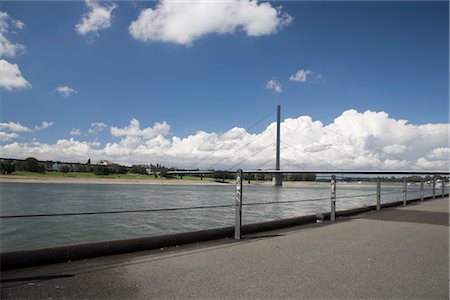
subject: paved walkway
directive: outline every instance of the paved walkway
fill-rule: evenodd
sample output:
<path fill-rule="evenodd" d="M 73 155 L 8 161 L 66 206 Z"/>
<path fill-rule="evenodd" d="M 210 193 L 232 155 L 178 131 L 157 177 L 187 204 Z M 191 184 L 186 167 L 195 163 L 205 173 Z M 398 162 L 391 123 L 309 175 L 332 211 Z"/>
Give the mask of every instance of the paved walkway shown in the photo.
<path fill-rule="evenodd" d="M 338 298 L 345 299 L 358 298 L 449 299 L 449 198 L 443 198 L 397 208 L 387 209 L 337 221 L 259 234 L 240 241 L 229 239 L 154 251 L 143 252 L 9 271 L 2 273 L 1 297 L 5 299 L 12 298 L 30 298 L 61 299 L 82 298 L 137 299 L 160 298 L 277 298 L 313 299 Z"/>

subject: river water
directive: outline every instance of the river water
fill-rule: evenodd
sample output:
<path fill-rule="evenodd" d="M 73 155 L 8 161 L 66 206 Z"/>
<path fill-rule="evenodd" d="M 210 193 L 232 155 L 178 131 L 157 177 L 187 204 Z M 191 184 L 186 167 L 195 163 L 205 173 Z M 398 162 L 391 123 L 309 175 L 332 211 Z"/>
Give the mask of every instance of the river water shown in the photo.
<path fill-rule="evenodd" d="M 151 209 L 234 204 L 234 185 L 177 185 L 53 184 L 27 183 L 0 183 L 1 207 L 1 216 L 12 215 L 70 213 Z M 234 224 L 234 207 L 219 208 L 135 213 L 68 216 L 0 219 L 0 252 L 33 249 L 74 244 L 141 237 L 183 232 L 229 226 Z M 265 185 L 243 185 L 243 224 L 246 224 L 326 212 L 330 210 L 330 183 L 286 183 L 282 188 Z M 338 182 L 336 210 L 341 210 L 376 204 L 376 183 L 361 184 Z M 382 203 L 400 201 L 403 197 L 401 184 L 382 184 Z M 408 185 L 408 199 L 420 198 L 420 184 Z M 425 197 L 432 194 L 432 186 L 425 184 Z M 305 200 L 304 202 L 288 203 L 272 203 L 270 202 Z M 267 205 L 244 205 L 263 202 Z M 436 188 L 436 194 L 440 195 L 441 189 Z"/>

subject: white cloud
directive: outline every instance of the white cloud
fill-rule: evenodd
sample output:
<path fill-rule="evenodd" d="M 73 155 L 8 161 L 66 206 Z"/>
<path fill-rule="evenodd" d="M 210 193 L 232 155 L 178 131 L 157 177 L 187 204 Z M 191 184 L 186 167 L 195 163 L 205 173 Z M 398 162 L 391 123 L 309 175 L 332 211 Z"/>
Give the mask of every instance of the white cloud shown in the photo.
<path fill-rule="evenodd" d="M 446 147 L 440 147 L 434 149 L 424 157 L 419 158 L 417 161 L 417 165 L 423 168 L 430 169 L 444 169 L 448 170 L 449 169 L 450 155 L 450 148 Z"/>
<path fill-rule="evenodd" d="M 40 124 L 42 125 L 35 125 L 34 130 L 38 131 L 41 130 L 45 129 L 53 125 L 53 122 L 50 122 L 44 121 Z"/>
<path fill-rule="evenodd" d="M 33 130 L 25 126 L 24 126 L 17 122 L 10 122 L 6 123 L 0 123 L 0 129 L 4 129 L 13 132 L 32 132 Z M 34 127 L 34 131 L 37 131 L 45 129 L 53 125 L 53 122 L 50 122 L 44 121 L 39 125 L 35 125 Z"/>
<path fill-rule="evenodd" d="M 21 29 L 24 27 L 24 23 L 19 20 L 16 20 L 10 17 L 7 12 L 0 11 L 0 57 L 8 57 L 13 58 L 19 53 L 25 51 L 25 46 L 21 44 L 12 42 L 7 38 L 11 24 L 14 28 Z"/>
<path fill-rule="evenodd" d="M 189 45 L 194 41 L 206 35 L 214 33 L 220 34 L 233 33 L 241 29 L 248 36 L 259 36 L 268 35 L 276 32 L 283 27 L 287 25 L 292 21 L 292 17 L 283 11 L 281 6 L 273 8 L 269 2 L 261 3 L 250 0 L 206 1 L 178 1 L 162 0 L 153 8 L 143 9 L 137 19 L 130 24 L 129 29 L 130 34 L 136 39 L 145 42 L 152 42 L 156 41 L 169 42 L 185 45 Z"/>
<path fill-rule="evenodd" d="M 6 129 L 13 132 L 29 132 L 32 130 L 25 126 L 24 126 L 19 123 L 13 122 L 9 122 L 7 123 L 0 123 L 0 129 Z"/>
<path fill-rule="evenodd" d="M 0 131 L 0 142 L 3 142 L 11 140 L 19 137 L 20 136 L 16 133 L 12 132 L 6 132 Z"/>
<path fill-rule="evenodd" d="M 104 130 L 107 126 L 105 123 L 99 122 L 96 122 L 92 123 L 88 131 L 89 133 L 93 134 L 97 134 Z"/>
<path fill-rule="evenodd" d="M 73 128 L 70 132 L 69 134 L 72 135 L 77 136 L 82 134 L 80 129 Z"/>
<path fill-rule="evenodd" d="M 332 145 L 327 145 L 315 142 L 315 143 L 309 145 L 303 148 L 303 151 L 308 152 L 321 152 L 330 148 L 331 148 Z"/>
<path fill-rule="evenodd" d="M 85 35 L 91 33 L 98 35 L 99 30 L 110 28 L 111 26 L 112 11 L 118 6 L 114 4 L 108 4 L 102 5 L 95 1 L 91 0 L 84 1 L 89 9 L 89 12 L 83 15 L 79 23 L 75 27 L 77 32 L 81 35 Z"/>
<path fill-rule="evenodd" d="M 9 91 L 13 89 L 20 89 L 31 88 L 31 84 L 23 77 L 19 68 L 17 64 L 12 64 L 5 60 L 0 59 L 0 86 Z"/>
<path fill-rule="evenodd" d="M 150 139 L 160 135 L 165 136 L 170 130 L 170 126 L 166 122 L 160 123 L 155 123 L 153 127 L 144 128 L 141 131 L 139 122 L 137 119 L 133 118 L 130 122 L 129 126 L 123 128 L 111 127 L 111 135 L 117 137 L 141 137 L 145 139 Z"/>
<path fill-rule="evenodd" d="M 280 93 L 282 92 L 282 87 L 280 83 L 277 80 L 273 79 L 269 81 L 268 81 L 266 85 L 266 89 L 273 89 L 275 92 Z"/>
<path fill-rule="evenodd" d="M 419 169 L 417 168 L 448 170 L 449 157 L 449 124 L 432 124 L 418 125 L 410 124 L 406 121 L 393 119 L 386 112 L 381 112 L 348 110 L 344 112 L 328 125 L 307 116 L 288 118 L 282 122 L 281 133 L 282 147 L 281 151 L 282 169 L 327 169 L 335 167 L 339 169 Z M 259 133 L 250 133 L 242 128 L 233 128 L 222 134 L 200 131 L 186 137 L 168 136 L 171 127 L 166 123 L 156 123 L 153 127 L 141 128 L 138 120 L 132 119 L 129 125 L 123 128 L 111 127 L 111 138 L 120 140 L 113 142 L 108 142 L 102 147 L 97 143 L 63 139 L 54 144 L 36 143 L 22 143 L 14 142 L 0 147 L 3 156 L 23 158 L 33 156 L 42 159 L 86 161 L 87 157 L 96 160 L 106 159 L 125 164 L 142 163 L 161 163 L 168 166 L 205 168 L 226 169 L 231 167 L 249 169 L 257 168 L 266 163 L 266 168 L 274 168 L 274 163 L 269 160 L 274 158 L 274 140 L 276 124 L 272 123 Z M 386 149 L 395 153 L 397 157 L 392 157 L 390 153 L 385 153 Z M 402 145 L 406 147 L 401 154 Z M 234 166 L 245 160 L 242 164 Z"/>
<path fill-rule="evenodd" d="M 14 26 L 19 29 L 22 29 L 26 26 L 25 25 L 22 21 L 18 20 L 14 20 Z"/>
<path fill-rule="evenodd" d="M 397 144 L 391 144 L 393 145 L 388 145 L 384 147 L 383 146 L 383 151 L 388 154 L 394 154 L 392 155 L 404 153 L 407 148 L 406 146 Z"/>
<path fill-rule="evenodd" d="M 306 82 L 308 78 L 308 75 L 312 74 L 312 72 L 311 70 L 307 70 L 301 69 L 299 70 L 288 79 L 291 81 L 302 82 Z"/>
<path fill-rule="evenodd" d="M 16 158 L 19 157 L 23 158 L 30 157 L 35 157 L 42 160 L 79 161 L 86 161 L 86 157 L 95 160 L 100 160 L 103 156 L 103 151 L 96 150 L 97 143 L 81 141 L 77 141 L 72 138 L 69 140 L 62 139 L 53 144 L 48 144 L 36 142 L 28 143 L 21 143 L 15 142 L 2 146 L 0 153 L 5 157 L 12 157 Z"/>
<path fill-rule="evenodd" d="M 57 92 L 65 97 L 69 96 L 74 93 L 79 93 L 76 90 L 67 86 L 60 85 L 55 89 Z"/>

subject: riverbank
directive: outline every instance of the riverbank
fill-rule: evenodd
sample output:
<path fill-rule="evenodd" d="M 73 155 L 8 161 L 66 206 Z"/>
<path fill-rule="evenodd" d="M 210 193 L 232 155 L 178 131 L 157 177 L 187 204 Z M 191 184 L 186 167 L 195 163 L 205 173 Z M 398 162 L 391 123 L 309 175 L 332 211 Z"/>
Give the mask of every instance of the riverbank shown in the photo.
<path fill-rule="evenodd" d="M 215 185 L 219 186 L 224 185 L 235 185 L 235 180 L 226 180 L 224 182 L 210 178 L 203 178 L 203 179 L 190 177 L 181 179 L 182 178 L 172 178 L 168 179 L 148 177 L 144 179 L 139 179 L 139 177 L 134 178 L 126 177 L 122 178 L 106 177 L 60 177 L 51 176 L 41 175 L 43 176 L 35 175 L 0 175 L 0 183 L 33 183 L 56 184 L 114 184 L 133 185 L 133 184 L 140 185 Z M 303 184 L 320 184 L 319 182 L 303 181 L 302 182 L 294 181 L 289 182 L 285 181 L 282 185 L 289 186 L 297 186 Z M 272 185 L 272 181 L 264 181 L 252 180 L 250 185 Z M 244 180 L 244 185 L 248 185 L 248 181 Z"/>
<path fill-rule="evenodd" d="M 37 176 L 33 177 L 29 176 L 5 175 L 0 175 L 0 183 L 37 183 L 60 184 L 124 184 L 167 185 L 226 185 L 235 184 L 229 181 L 224 183 L 212 180 L 208 180 L 176 179 L 132 179 L 110 178 L 85 178 L 63 177 L 43 177 Z"/>

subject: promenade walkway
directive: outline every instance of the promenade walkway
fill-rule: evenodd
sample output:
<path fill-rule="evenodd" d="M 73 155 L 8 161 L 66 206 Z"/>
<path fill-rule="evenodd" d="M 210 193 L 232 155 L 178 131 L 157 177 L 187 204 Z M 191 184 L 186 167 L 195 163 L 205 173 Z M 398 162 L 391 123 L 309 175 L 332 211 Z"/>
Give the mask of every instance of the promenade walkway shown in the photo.
<path fill-rule="evenodd" d="M 349 299 L 358 298 L 449 299 L 449 198 L 439 198 L 402 207 L 385 209 L 380 212 L 375 211 L 334 222 L 327 222 L 253 235 L 239 241 L 228 239 L 164 249 L 128 254 L 8 271 L 1 273 L 1 298 L 65 299 L 106 298 L 110 299 L 189 298 L 263 298 L 328 299 L 332 298 Z"/>

